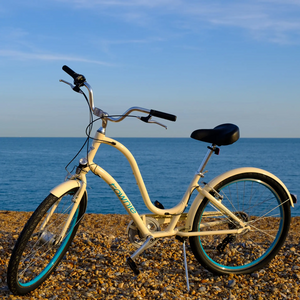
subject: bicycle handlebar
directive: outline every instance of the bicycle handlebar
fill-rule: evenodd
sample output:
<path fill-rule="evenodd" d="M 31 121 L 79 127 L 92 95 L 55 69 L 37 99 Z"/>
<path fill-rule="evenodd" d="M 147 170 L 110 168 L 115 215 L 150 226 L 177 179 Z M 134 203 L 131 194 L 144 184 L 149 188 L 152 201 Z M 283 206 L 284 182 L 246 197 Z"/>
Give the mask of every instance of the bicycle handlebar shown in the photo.
<path fill-rule="evenodd" d="M 161 112 L 162 111 L 152 110 L 151 108 L 150 113 L 150 115 L 160 118 L 175 122 L 177 118 L 177 116 L 167 113 Z"/>
<path fill-rule="evenodd" d="M 86 78 L 82 75 L 77 73 L 67 66 L 65 65 L 61 68 L 74 79 L 74 86 L 66 81 L 62 80 L 60 81 L 69 84 L 74 91 L 81 93 L 80 87 L 84 86 L 88 89 L 89 93 L 89 104 L 91 109 L 96 116 L 106 119 L 113 122 L 120 122 L 129 115 L 132 111 L 137 111 L 150 114 L 146 117 L 137 117 L 141 120 L 148 123 L 155 123 L 164 127 L 167 127 L 155 121 L 150 121 L 152 116 L 164 119 L 171 121 L 176 121 L 177 117 L 174 115 L 167 113 L 151 109 L 151 110 L 143 108 L 137 107 L 133 107 L 129 109 L 122 115 L 118 118 L 111 117 L 105 112 L 98 108 L 94 107 L 93 92 L 91 86 L 87 83 Z"/>
<path fill-rule="evenodd" d="M 66 73 L 75 79 L 78 75 L 78 74 L 68 67 L 69 66 L 64 65 L 62 68 Z"/>

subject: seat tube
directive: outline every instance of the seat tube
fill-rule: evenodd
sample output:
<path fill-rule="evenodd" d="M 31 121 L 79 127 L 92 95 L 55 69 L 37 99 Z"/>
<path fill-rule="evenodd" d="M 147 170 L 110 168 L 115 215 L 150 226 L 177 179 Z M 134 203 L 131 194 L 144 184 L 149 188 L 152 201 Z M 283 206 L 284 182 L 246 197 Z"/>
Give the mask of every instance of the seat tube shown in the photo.
<path fill-rule="evenodd" d="M 197 175 L 198 173 L 201 177 L 205 176 L 203 174 L 204 169 L 206 166 L 213 152 L 215 151 L 216 145 L 213 145 L 211 149 L 211 147 L 209 147 L 207 152 L 199 167 L 197 171 Z"/>

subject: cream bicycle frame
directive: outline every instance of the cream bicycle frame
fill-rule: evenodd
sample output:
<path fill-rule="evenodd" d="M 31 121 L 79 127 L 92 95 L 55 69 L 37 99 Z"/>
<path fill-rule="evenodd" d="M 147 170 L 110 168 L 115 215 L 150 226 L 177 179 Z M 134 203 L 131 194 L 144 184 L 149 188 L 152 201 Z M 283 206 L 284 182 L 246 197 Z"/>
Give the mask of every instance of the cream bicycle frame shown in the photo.
<path fill-rule="evenodd" d="M 222 234 L 226 235 L 229 234 L 239 233 L 252 229 L 248 226 L 240 219 L 223 205 L 221 200 L 216 198 L 210 194 L 216 184 L 221 181 L 230 176 L 244 172 L 257 172 L 265 174 L 271 177 L 280 183 L 286 190 L 289 196 L 288 190 L 280 180 L 272 174 L 264 170 L 253 168 L 242 168 L 233 170 L 225 173 L 217 177 L 203 187 L 199 186 L 198 182 L 203 175 L 201 173 L 213 151 L 209 151 L 203 161 L 188 187 L 181 201 L 175 207 L 168 209 L 162 209 L 158 208 L 152 204 L 136 161 L 130 151 L 123 145 L 117 141 L 108 137 L 107 138 L 100 128 L 95 135 L 94 140 L 87 157 L 88 162 L 87 167 L 83 168 L 80 173 L 76 175 L 68 181 L 63 183 L 50 192 L 56 196 L 60 197 L 71 188 L 80 187 L 73 200 L 74 204 L 67 221 L 57 242 L 62 240 L 79 204 L 79 201 L 86 190 L 86 175 L 90 170 L 104 180 L 111 188 L 117 196 L 141 233 L 145 238 L 151 236 L 153 239 L 177 235 L 183 237 Z M 128 197 L 116 180 L 107 172 L 93 161 L 96 154 L 99 148 L 102 143 L 112 146 L 121 152 L 129 162 L 134 175 L 142 197 L 146 206 L 153 214 L 139 215 Z M 196 211 L 201 202 L 206 197 L 216 209 L 216 212 L 208 213 L 217 216 L 223 215 L 226 221 L 218 221 L 218 224 L 234 220 L 238 224 L 240 228 L 214 231 L 200 231 L 192 232 L 191 230 Z M 150 232 L 146 225 L 145 221 L 147 216 L 151 216 L 157 218 L 160 223 L 169 223 L 166 229 L 162 231 Z M 183 213 L 188 203 L 191 194 L 195 189 L 198 193 L 192 204 L 188 213 Z M 176 228 L 178 221 L 182 218 L 186 220 L 184 228 Z M 294 205 L 290 195 L 288 200 Z M 50 214 L 54 213 L 53 209 Z"/>

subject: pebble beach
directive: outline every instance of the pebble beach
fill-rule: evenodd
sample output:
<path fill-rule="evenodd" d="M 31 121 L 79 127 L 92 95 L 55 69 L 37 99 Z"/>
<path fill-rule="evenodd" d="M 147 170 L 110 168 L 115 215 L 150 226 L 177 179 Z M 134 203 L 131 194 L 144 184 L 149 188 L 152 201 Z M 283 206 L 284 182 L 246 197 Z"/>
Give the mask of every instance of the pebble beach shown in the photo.
<path fill-rule="evenodd" d="M 183 260 L 182 243 L 174 238 L 160 240 L 151 248 L 146 250 L 136 261 L 141 273 L 136 277 L 126 263 L 126 257 L 136 250 L 130 243 L 126 235 L 126 229 L 130 220 L 127 215 L 118 215 L 86 214 L 80 225 L 78 232 L 66 256 L 49 278 L 37 289 L 25 296 L 15 296 L 8 290 L 6 280 L 6 271 L 12 249 L 19 234 L 31 213 L 27 212 L 0 211 L 0 299 L 102 299 L 247 299 L 300 299 L 300 256 L 299 233 L 300 217 L 293 217 L 288 238 L 279 253 L 268 266 L 252 274 L 217 276 L 209 272 L 197 262 L 187 243 L 187 257 L 190 281 L 190 292 L 187 291 Z"/>

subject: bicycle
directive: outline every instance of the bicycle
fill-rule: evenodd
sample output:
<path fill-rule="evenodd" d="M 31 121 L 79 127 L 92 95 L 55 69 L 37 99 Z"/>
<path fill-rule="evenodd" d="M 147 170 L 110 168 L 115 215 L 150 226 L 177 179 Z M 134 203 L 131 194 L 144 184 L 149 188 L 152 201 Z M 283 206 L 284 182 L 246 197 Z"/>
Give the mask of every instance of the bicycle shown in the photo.
<path fill-rule="evenodd" d="M 75 91 L 82 94 L 88 103 L 90 111 L 102 121 L 102 125 L 95 134 L 92 145 L 88 150 L 86 157 L 80 159 L 75 173 L 70 175 L 67 180 L 51 190 L 49 195 L 38 207 L 27 222 L 17 240 L 9 262 L 7 276 L 8 287 L 13 294 L 24 295 L 35 289 L 48 278 L 65 255 L 75 235 L 87 207 L 87 188 L 86 174 L 90 171 L 104 180 L 114 192 L 132 219 L 127 228 L 128 239 L 138 249 L 127 258 L 127 263 L 137 276 L 140 272 L 134 260 L 145 250 L 153 246 L 159 238 L 175 237 L 182 242 L 187 289 L 189 290 L 189 284 L 185 245 L 188 238 L 194 257 L 208 270 L 216 274 L 246 274 L 262 268 L 273 259 L 282 246 L 287 236 L 291 219 L 291 208 L 296 202 L 296 196 L 291 194 L 281 180 L 265 170 L 249 167 L 234 169 L 218 176 L 208 183 L 198 181 L 204 177 L 204 170 L 212 154 L 219 154 L 219 147 L 235 143 L 239 138 L 239 128 L 233 124 L 223 124 L 211 129 L 197 129 L 190 135 L 194 139 L 211 144 L 180 202 L 172 208 L 166 208 L 157 201 L 153 204 L 150 199 L 138 166 L 133 156 L 127 148 L 117 141 L 105 135 L 108 122 L 120 122 L 135 112 L 144 113 L 148 116 L 133 116 L 144 122 L 167 127 L 151 118 L 156 117 L 176 122 L 176 116 L 155 110 L 151 110 L 139 107 L 131 107 L 123 115 L 111 116 L 94 106 L 93 91 L 83 75 L 76 73 L 65 65 L 62 69 L 74 79 L 74 84 L 60 79 Z M 129 162 L 145 205 L 153 213 L 140 215 L 137 211 L 121 187 L 111 175 L 93 161 L 101 144 L 107 144 L 120 151 Z M 185 212 L 193 192 L 198 192 L 188 211 Z M 87 88 L 89 96 L 85 95 L 81 87 Z"/>

